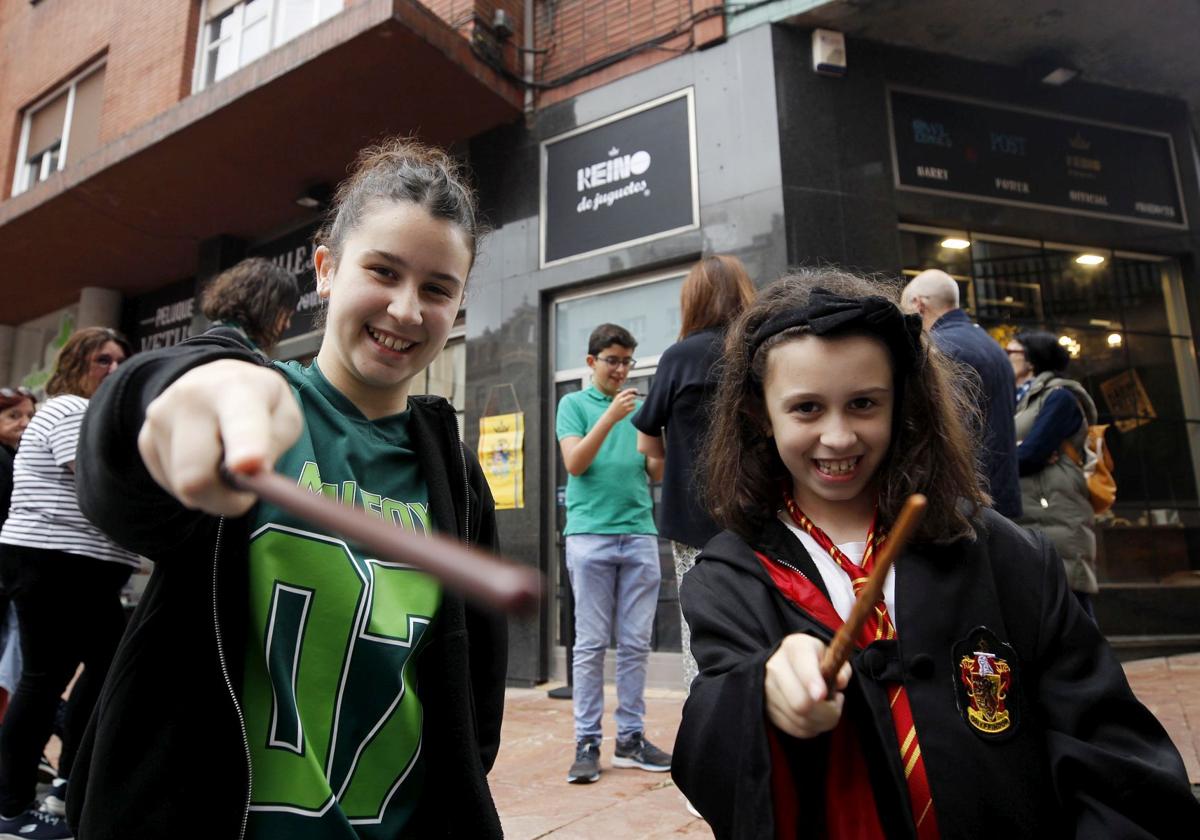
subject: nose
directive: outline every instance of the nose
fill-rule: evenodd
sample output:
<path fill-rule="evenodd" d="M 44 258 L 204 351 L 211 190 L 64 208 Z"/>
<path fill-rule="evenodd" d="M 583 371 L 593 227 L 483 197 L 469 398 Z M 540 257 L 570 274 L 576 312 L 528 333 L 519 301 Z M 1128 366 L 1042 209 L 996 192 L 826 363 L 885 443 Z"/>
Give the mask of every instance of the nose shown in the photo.
<path fill-rule="evenodd" d="M 387 310 L 388 314 L 400 324 L 419 324 L 423 321 L 419 293 L 413 284 L 405 283 L 397 286 L 393 291 Z"/>
<path fill-rule="evenodd" d="M 841 451 L 853 447 L 857 441 L 857 435 L 852 424 L 848 418 L 841 414 L 831 413 L 825 418 L 825 422 L 820 435 L 820 441 L 823 446 L 834 451 Z"/>

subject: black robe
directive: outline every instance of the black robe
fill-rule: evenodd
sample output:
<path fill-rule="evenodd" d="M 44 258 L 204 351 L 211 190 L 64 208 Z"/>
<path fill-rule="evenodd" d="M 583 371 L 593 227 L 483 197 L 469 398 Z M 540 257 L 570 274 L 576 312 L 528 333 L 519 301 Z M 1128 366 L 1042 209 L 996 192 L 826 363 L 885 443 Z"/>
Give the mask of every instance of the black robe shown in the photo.
<path fill-rule="evenodd" d="M 854 656 L 844 712 L 855 725 L 869 765 L 880 821 L 888 837 L 915 837 L 900 755 L 885 693 L 888 681 L 904 680 L 929 780 L 941 837 L 1062 837 L 1103 838 L 1194 837 L 1200 825 L 1200 807 L 1191 793 L 1181 758 L 1160 724 L 1133 695 L 1112 650 L 1069 592 L 1060 562 L 1049 544 L 989 510 L 976 522 L 977 538 L 940 546 L 910 546 L 897 561 L 895 604 L 898 641 L 876 642 Z M 786 635 L 801 631 L 829 641 L 831 633 L 780 594 L 747 542 L 728 530 L 710 541 L 682 582 L 680 598 L 700 672 L 685 706 L 671 771 L 678 786 L 722 838 L 775 840 L 764 694 L 764 665 Z M 1003 733 L 985 733 L 968 721 L 970 702 L 961 675 L 962 660 L 977 651 L 981 638 L 1010 666 L 1011 684 L 1005 702 L 1011 718 Z M 830 735 L 804 740 L 777 733 L 789 758 L 800 815 L 797 837 L 824 836 L 824 779 Z M 824 591 L 821 575 L 801 544 L 782 523 L 773 520 L 764 527 L 757 550 L 794 566 Z"/>

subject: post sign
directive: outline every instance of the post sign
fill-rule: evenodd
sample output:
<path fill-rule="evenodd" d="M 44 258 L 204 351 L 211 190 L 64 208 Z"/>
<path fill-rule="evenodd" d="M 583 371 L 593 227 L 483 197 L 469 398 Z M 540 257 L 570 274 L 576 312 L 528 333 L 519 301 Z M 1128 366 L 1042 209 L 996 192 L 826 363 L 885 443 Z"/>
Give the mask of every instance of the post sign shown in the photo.
<path fill-rule="evenodd" d="M 698 227 L 699 221 L 693 91 L 688 88 L 547 140 L 541 144 L 541 200 L 540 217 L 541 263 L 542 267 L 663 237 Z"/>
<path fill-rule="evenodd" d="M 1037 207 L 1043 209 L 1183 229 L 1188 227 L 1171 135 L 1163 133 L 892 87 L 889 94 L 895 183 L 898 189 L 951 195 L 972 200 Z"/>
<path fill-rule="evenodd" d="M 186 279 L 137 297 L 128 304 L 126 323 L 130 328 L 128 336 L 135 352 L 157 349 L 178 343 L 191 336 L 193 315 L 200 308 L 195 296 L 195 280 Z"/>

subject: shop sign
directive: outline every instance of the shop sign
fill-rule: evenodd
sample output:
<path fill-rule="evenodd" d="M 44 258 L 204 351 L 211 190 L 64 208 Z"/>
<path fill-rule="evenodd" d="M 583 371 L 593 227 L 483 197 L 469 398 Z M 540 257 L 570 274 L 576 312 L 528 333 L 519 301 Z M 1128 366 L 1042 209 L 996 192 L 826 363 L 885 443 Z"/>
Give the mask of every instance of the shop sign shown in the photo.
<path fill-rule="evenodd" d="M 690 87 L 544 141 L 541 145 L 540 259 L 542 267 L 648 241 L 698 227 L 699 220 L 693 91 Z"/>
<path fill-rule="evenodd" d="M 190 278 L 169 285 L 133 299 L 132 329 L 128 337 L 135 352 L 157 349 L 179 343 L 192 335 L 193 314 L 199 309 L 195 296 L 195 282 Z"/>
<path fill-rule="evenodd" d="M 249 250 L 248 256 L 262 257 L 288 270 L 294 274 L 300 287 L 301 296 L 290 326 L 283 334 L 280 341 L 309 333 L 315 329 L 314 320 L 323 305 L 316 290 L 316 277 L 312 259 L 314 249 L 312 243 L 317 225 L 310 225 Z"/>
<path fill-rule="evenodd" d="M 888 90 L 895 180 L 898 189 L 950 195 L 966 199 L 1014 205 L 1183 229 L 1187 226 L 1172 138 L 1170 134 L 898 88 Z"/>

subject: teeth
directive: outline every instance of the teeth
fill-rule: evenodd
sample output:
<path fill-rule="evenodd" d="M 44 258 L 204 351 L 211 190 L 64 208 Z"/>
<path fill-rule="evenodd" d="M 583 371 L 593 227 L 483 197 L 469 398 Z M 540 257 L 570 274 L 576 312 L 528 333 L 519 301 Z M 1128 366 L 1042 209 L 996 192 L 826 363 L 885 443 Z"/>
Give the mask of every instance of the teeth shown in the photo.
<path fill-rule="evenodd" d="M 854 470 L 861 457 L 853 457 L 855 458 L 836 460 L 816 460 L 817 467 L 822 473 L 834 476 L 847 474 Z"/>
<path fill-rule="evenodd" d="M 403 351 L 408 349 L 413 346 L 416 342 L 406 342 L 381 333 L 368 326 L 367 331 L 377 342 L 390 349 L 397 351 Z"/>

